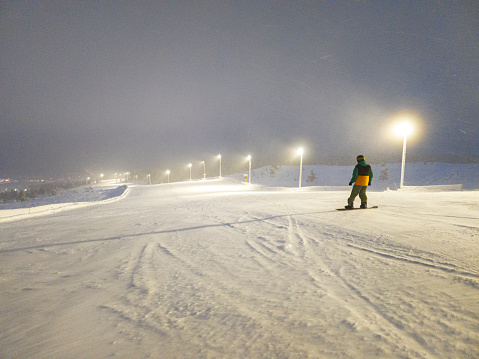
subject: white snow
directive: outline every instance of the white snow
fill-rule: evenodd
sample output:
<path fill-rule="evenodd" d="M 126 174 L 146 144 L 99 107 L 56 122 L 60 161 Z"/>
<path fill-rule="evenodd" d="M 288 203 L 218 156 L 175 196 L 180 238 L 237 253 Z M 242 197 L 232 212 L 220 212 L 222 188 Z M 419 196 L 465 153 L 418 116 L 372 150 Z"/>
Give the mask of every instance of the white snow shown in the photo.
<path fill-rule="evenodd" d="M 257 177 L 251 186 L 228 178 L 157 185 L 130 186 L 119 198 L 77 204 L 65 194 L 63 206 L 71 211 L 51 210 L 45 215 L 11 213 L 29 208 L 1 210 L 0 235 L 0 358 L 266 358 L 478 358 L 479 351 L 479 191 L 428 192 L 416 191 L 368 191 L 369 205 L 379 205 L 378 209 L 339 212 L 334 209 L 345 205 L 350 188 L 326 191 L 314 186 L 305 189 L 261 186 Z M 119 185 L 110 184 L 98 193 L 116 189 Z"/>

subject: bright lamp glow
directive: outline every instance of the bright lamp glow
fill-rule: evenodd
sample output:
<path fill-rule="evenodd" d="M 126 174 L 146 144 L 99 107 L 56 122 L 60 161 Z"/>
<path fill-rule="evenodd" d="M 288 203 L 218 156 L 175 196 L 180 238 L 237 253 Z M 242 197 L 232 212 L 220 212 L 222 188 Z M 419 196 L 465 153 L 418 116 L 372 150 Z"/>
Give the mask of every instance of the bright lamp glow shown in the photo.
<path fill-rule="evenodd" d="M 303 148 L 300 148 L 298 151 L 299 156 L 300 155 L 303 155 Z"/>
<path fill-rule="evenodd" d="M 411 123 L 407 122 L 400 122 L 395 128 L 395 133 L 398 135 L 403 136 L 407 136 L 412 133 L 413 129 L 413 127 Z"/>

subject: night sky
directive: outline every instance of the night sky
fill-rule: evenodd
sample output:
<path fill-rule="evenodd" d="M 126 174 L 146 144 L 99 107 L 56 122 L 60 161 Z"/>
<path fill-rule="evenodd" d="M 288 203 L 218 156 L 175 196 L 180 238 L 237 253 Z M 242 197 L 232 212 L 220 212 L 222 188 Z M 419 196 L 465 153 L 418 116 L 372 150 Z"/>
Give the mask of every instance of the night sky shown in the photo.
<path fill-rule="evenodd" d="M 391 135 L 391 126 L 399 115 L 408 114 L 415 118 L 416 132 L 408 138 L 408 160 L 431 161 L 479 161 L 479 1 L 107 1 L 0 1 L 0 178 L 11 175 L 61 172 L 145 170 L 175 168 L 205 160 L 210 168 L 217 162 L 216 156 L 221 152 L 225 168 L 236 170 L 232 163 L 242 166 L 241 157 L 253 155 L 253 166 L 296 162 L 294 149 L 304 146 L 304 164 L 341 163 L 362 154 L 371 162 L 401 162 L 402 139 Z"/>

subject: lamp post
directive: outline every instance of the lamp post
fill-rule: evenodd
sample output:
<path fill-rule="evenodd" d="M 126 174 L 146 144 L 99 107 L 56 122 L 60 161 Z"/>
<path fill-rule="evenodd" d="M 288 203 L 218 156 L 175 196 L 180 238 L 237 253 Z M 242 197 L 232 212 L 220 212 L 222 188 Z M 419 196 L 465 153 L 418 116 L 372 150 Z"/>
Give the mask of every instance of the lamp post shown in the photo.
<path fill-rule="evenodd" d="M 251 183 L 251 155 L 247 155 L 249 156 L 247 157 L 249 161 L 249 179 L 248 181 L 250 185 Z"/>
<path fill-rule="evenodd" d="M 151 185 L 151 174 L 148 174 L 147 177 L 148 181 L 148 185 Z"/>
<path fill-rule="evenodd" d="M 412 125 L 408 122 L 402 122 L 397 125 L 395 130 L 398 135 L 403 136 L 403 141 L 402 162 L 401 169 L 400 188 L 402 188 L 404 184 L 404 182 L 405 162 L 406 156 L 406 148 L 407 136 L 412 133 L 413 127 L 412 129 Z"/>
<path fill-rule="evenodd" d="M 191 182 L 192 178 L 191 172 L 192 170 L 191 171 L 192 165 L 190 162 L 188 165 L 189 169 L 190 179 Z"/>
<path fill-rule="evenodd" d="M 222 177 L 221 172 L 221 154 L 218 155 L 219 163 L 219 175 L 220 179 Z"/>
<path fill-rule="evenodd" d="M 303 154 L 303 150 L 301 147 L 298 151 L 298 154 L 300 154 L 300 165 L 299 182 L 299 189 L 301 189 L 302 175 L 302 168 Z"/>
<path fill-rule="evenodd" d="M 166 172 L 168 179 L 168 184 L 170 181 L 170 170 L 167 170 Z"/>
<path fill-rule="evenodd" d="M 206 172 L 205 165 L 205 161 L 202 161 L 204 169 L 204 175 L 203 173 L 204 179 L 206 179 Z"/>

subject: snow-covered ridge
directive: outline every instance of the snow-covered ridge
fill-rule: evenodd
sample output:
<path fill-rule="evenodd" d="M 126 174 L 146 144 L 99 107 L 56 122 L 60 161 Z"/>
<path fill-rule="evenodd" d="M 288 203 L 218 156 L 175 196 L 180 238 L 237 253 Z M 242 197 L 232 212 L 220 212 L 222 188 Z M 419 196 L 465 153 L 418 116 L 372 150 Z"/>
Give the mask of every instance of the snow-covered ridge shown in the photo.
<path fill-rule="evenodd" d="M 473 190 L 479 188 L 479 164 L 460 164 L 422 162 L 418 163 L 406 163 L 404 185 L 409 186 L 461 185 L 464 190 Z M 350 166 L 312 165 L 303 165 L 302 180 L 302 187 L 314 186 L 347 187 L 352 175 L 354 164 Z M 276 187 L 298 187 L 299 173 L 299 163 L 298 166 L 265 166 L 252 171 L 252 183 Z M 374 173 L 374 177 L 370 191 L 382 191 L 388 188 L 394 190 L 399 187 L 401 168 L 401 163 L 384 164 L 371 164 Z M 229 176 L 243 182 L 245 172 Z"/>
<path fill-rule="evenodd" d="M 0 222 L 3 222 L 22 219 L 28 216 L 49 214 L 61 210 L 67 210 L 100 203 L 106 203 L 124 198 L 128 193 L 128 185 L 117 185 L 112 188 L 107 184 L 102 186 L 95 186 L 95 188 L 88 186 L 80 187 L 63 191 L 61 194 L 54 196 L 37 198 L 30 201 L 19 202 L 0 204 Z"/>

